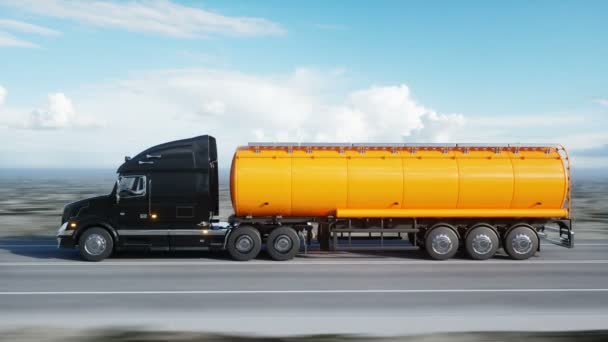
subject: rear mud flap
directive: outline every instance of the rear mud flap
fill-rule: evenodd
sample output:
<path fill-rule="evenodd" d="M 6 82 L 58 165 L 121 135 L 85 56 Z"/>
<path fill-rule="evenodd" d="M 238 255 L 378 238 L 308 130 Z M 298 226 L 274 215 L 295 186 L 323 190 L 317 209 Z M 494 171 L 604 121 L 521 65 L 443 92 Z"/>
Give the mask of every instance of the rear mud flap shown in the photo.
<path fill-rule="evenodd" d="M 557 220 L 552 222 L 551 221 L 552 225 L 546 225 L 541 228 L 538 232 L 539 236 L 544 240 L 557 245 L 569 248 L 574 248 L 574 233 L 572 230 L 571 219 L 565 219 L 563 220 Z"/>

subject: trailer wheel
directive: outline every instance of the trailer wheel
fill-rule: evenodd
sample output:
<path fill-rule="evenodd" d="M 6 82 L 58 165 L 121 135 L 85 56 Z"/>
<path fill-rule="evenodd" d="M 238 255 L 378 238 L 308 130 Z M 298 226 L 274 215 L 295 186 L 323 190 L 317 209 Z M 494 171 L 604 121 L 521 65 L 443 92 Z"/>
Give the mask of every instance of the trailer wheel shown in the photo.
<path fill-rule="evenodd" d="M 533 256 L 537 250 L 539 245 L 539 240 L 534 230 L 529 225 L 522 225 L 514 228 L 509 231 L 505 238 L 504 244 L 504 248 L 507 254 L 512 258 L 518 260 L 524 260 Z"/>
<path fill-rule="evenodd" d="M 479 260 L 485 260 L 493 257 L 495 254 L 499 246 L 499 238 L 493 229 L 485 225 L 478 225 L 471 229 L 468 234 L 465 241 L 465 245 L 467 253 L 472 259 Z"/>
<path fill-rule="evenodd" d="M 80 255 L 84 260 L 91 261 L 100 261 L 108 257 L 112 254 L 114 244 L 113 239 L 106 229 L 96 227 L 85 230 L 80 236 L 78 241 Z"/>
<path fill-rule="evenodd" d="M 442 225 L 443 226 L 438 226 L 429 231 L 425 239 L 425 248 L 430 257 L 436 260 L 445 260 L 451 258 L 457 253 L 459 245 L 459 240 L 457 235 L 453 229 Z"/>
<path fill-rule="evenodd" d="M 282 261 L 292 259 L 299 252 L 300 246 L 300 240 L 297 233 L 293 228 L 287 227 L 280 227 L 273 230 L 269 235 L 266 241 L 266 245 L 268 253 L 273 260 Z"/>
<path fill-rule="evenodd" d="M 235 229 L 230 235 L 227 244 L 227 249 L 234 260 L 241 261 L 246 261 L 256 258 L 260 251 L 262 244 L 260 233 L 255 228 L 248 226 L 242 226 Z"/>

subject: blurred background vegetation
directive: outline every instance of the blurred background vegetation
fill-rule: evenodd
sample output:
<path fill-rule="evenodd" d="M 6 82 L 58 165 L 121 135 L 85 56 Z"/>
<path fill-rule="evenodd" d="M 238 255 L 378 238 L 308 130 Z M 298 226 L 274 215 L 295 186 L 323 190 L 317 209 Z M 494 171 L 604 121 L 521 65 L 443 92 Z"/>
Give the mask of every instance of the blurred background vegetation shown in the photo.
<path fill-rule="evenodd" d="M 0 237 L 23 236 L 53 236 L 60 222 L 61 213 L 65 204 L 81 199 L 97 195 L 109 194 L 116 180 L 116 175 L 113 170 L 81 169 L 0 169 Z M 594 239 L 608 236 L 608 177 L 608 173 L 581 171 L 575 171 L 573 177 L 573 199 L 574 229 L 579 239 Z M 226 172 L 220 174 L 220 218 L 225 219 L 233 213 L 230 200 L 228 176 Z"/>

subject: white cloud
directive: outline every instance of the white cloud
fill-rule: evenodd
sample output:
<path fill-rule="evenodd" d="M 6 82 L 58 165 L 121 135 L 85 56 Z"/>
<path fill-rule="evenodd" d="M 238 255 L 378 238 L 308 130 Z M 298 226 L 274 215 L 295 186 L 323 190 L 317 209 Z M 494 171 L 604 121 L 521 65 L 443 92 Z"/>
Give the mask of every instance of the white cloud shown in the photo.
<path fill-rule="evenodd" d="M 115 148 L 116 156 L 131 153 L 157 143 L 207 133 L 218 137 L 221 160 L 225 163 L 230 160 L 235 147 L 248 141 L 349 142 L 451 141 L 451 135 L 462 127 L 465 118 L 459 114 L 438 113 L 416 102 L 406 85 L 373 86 L 365 89 L 328 94 L 328 90 L 334 90 L 342 81 L 339 74 L 298 67 L 293 73 L 285 75 L 263 76 L 224 70 L 188 69 L 151 72 L 115 84 L 110 83 L 92 90 L 89 96 L 80 96 L 79 108 L 108 122 L 108 131 L 114 136 L 126 137 Z"/>
<path fill-rule="evenodd" d="M 40 163 L 38 151 L 47 151 L 48 162 L 60 167 L 66 155 L 78 155 L 79 165 L 112 167 L 118 165 L 124 155 L 132 155 L 150 146 L 167 141 L 209 133 L 217 138 L 221 165 L 228 165 L 236 147 L 249 141 L 338 142 L 462 142 L 495 143 L 561 143 L 573 150 L 608 144 L 608 135 L 600 129 L 606 121 L 601 116 L 592 121 L 570 119 L 588 116 L 569 113 L 536 115 L 503 116 L 495 120 L 435 110 L 417 100 L 408 86 L 404 84 L 371 86 L 354 89 L 345 87 L 345 75 L 309 68 L 299 68 L 288 74 L 259 75 L 228 70 L 206 69 L 182 69 L 133 74 L 131 78 L 88 87 L 70 93 L 74 101 L 61 94 L 51 94 L 48 105 L 35 111 L 4 108 L 4 112 L 21 120 L 0 132 L 0 146 L 9 142 L 18 147 L 21 163 Z M 75 128 L 101 125 L 103 129 L 89 130 Z M 88 155 L 91 148 L 96 148 L 96 155 Z M 7 150 L 4 158 L 9 158 L 11 152 Z M 76 140 L 85 145 L 74 144 Z"/>
<path fill-rule="evenodd" d="M 3 105 L 6 100 L 7 94 L 7 89 L 0 85 L 0 106 Z"/>
<path fill-rule="evenodd" d="M 595 103 L 605 107 L 608 107 L 608 98 L 598 98 L 594 100 Z"/>
<path fill-rule="evenodd" d="M 45 108 L 33 110 L 25 122 L 24 128 L 35 129 L 57 129 L 74 127 L 85 128 L 97 127 L 101 125 L 100 121 L 89 117 L 78 115 L 75 111 L 71 100 L 64 93 L 56 93 L 48 95 L 48 103 Z"/>
<path fill-rule="evenodd" d="M 46 36 L 56 36 L 61 35 L 61 32 L 55 30 L 40 26 L 21 21 L 14 20 L 8 19 L 0 19 L 0 28 L 13 31 L 17 31 L 27 33 L 31 33 Z"/>
<path fill-rule="evenodd" d="M 0 32 L 0 47 L 11 47 L 32 48 L 36 48 L 39 46 L 29 41 L 28 41 L 20 39 L 8 33 L 1 31 Z"/>
<path fill-rule="evenodd" d="M 220 115 L 224 114 L 225 110 L 225 105 L 223 102 L 214 100 L 213 101 L 203 102 L 201 110 L 201 114 Z"/>
<path fill-rule="evenodd" d="M 62 93 L 56 93 L 48 95 L 48 106 L 43 109 L 37 109 L 32 111 L 26 123 L 26 128 L 39 129 L 48 129 L 65 128 L 71 126 L 75 119 L 75 112 L 71 100 Z"/>
<path fill-rule="evenodd" d="M 112 27 L 137 32 L 148 32 L 177 37 L 199 37 L 217 33 L 242 36 L 273 35 L 285 34 L 285 29 L 279 24 L 262 18 L 227 16 L 214 12 L 171 2 L 167 0 L 143 0 L 118 2 L 100 1 L 39 0 L 8 0 L 6 4 L 40 15 L 76 21 L 82 24 L 103 27 Z"/>
<path fill-rule="evenodd" d="M 374 139 L 379 140 L 383 134 L 389 133 L 400 141 L 406 137 L 413 137 L 407 140 L 417 140 L 423 138 L 438 142 L 445 142 L 450 140 L 450 129 L 461 127 L 464 123 L 464 117 L 460 114 L 439 114 L 433 110 L 423 106 L 413 99 L 408 87 L 404 84 L 397 86 L 387 86 L 381 87 L 375 86 L 365 90 L 353 92 L 350 96 L 350 106 L 365 115 L 365 130 L 375 135 Z"/>
<path fill-rule="evenodd" d="M 2 117 L 2 124 L 11 128 L 35 130 L 52 130 L 70 128 L 90 128 L 103 126 L 103 121 L 89 116 L 80 115 L 75 111 L 71 100 L 64 93 L 54 93 L 48 95 L 46 106 L 28 112 L 20 109 L 5 108 L 1 111 Z M 0 91 L 0 99 L 2 96 L 2 88 Z"/>

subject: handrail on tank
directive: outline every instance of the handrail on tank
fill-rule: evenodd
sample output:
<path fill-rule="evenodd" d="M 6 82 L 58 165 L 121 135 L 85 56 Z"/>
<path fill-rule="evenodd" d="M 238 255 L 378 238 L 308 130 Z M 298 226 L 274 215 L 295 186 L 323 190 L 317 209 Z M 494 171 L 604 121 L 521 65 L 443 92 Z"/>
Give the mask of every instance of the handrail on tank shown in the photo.
<path fill-rule="evenodd" d="M 296 147 L 317 146 L 340 147 L 378 146 L 379 147 L 408 147 L 417 146 L 454 147 L 544 147 L 563 148 L 563 146 L 559 144 L 541 143 L 494 143 L 490 144 L 478 143 L 363 143 L 329 143 L 307 142 L 249 142 L 248 146 L 252 147 L 256 146 L 263 147 Z"/>
<path fill-rule="evenodd" d="M 571 188 L 572 190 L 571 181 L 571 164 L 569 156 L 567 151 L 565 147 L 558 143 L 556 147 L 565 164 L 567 175 L 567 209 L 568 213 L 567 213 L 569 220 L 572 215 L 572 211 Z"/>
<path fill-rule="evenodd" d="M 564 147 L 558 144 L 543 144 L 539 143 L 519 144 L 504 144 L 458 143 L 337 143 L 289 142 L 249 142 L 247 147 L 258 149 L 294 148 L 321 149 L 333 148 L 342 150 L 346 148 L 365 150 L 365 148 L 379 149 L 415 149 L 420 148 L 427 149 L 454 149 L 467 148 L 492 149 L 512 148 L 516 150 L 530 148 L 534 149 L 553 148 L 557 150 Z"/>

